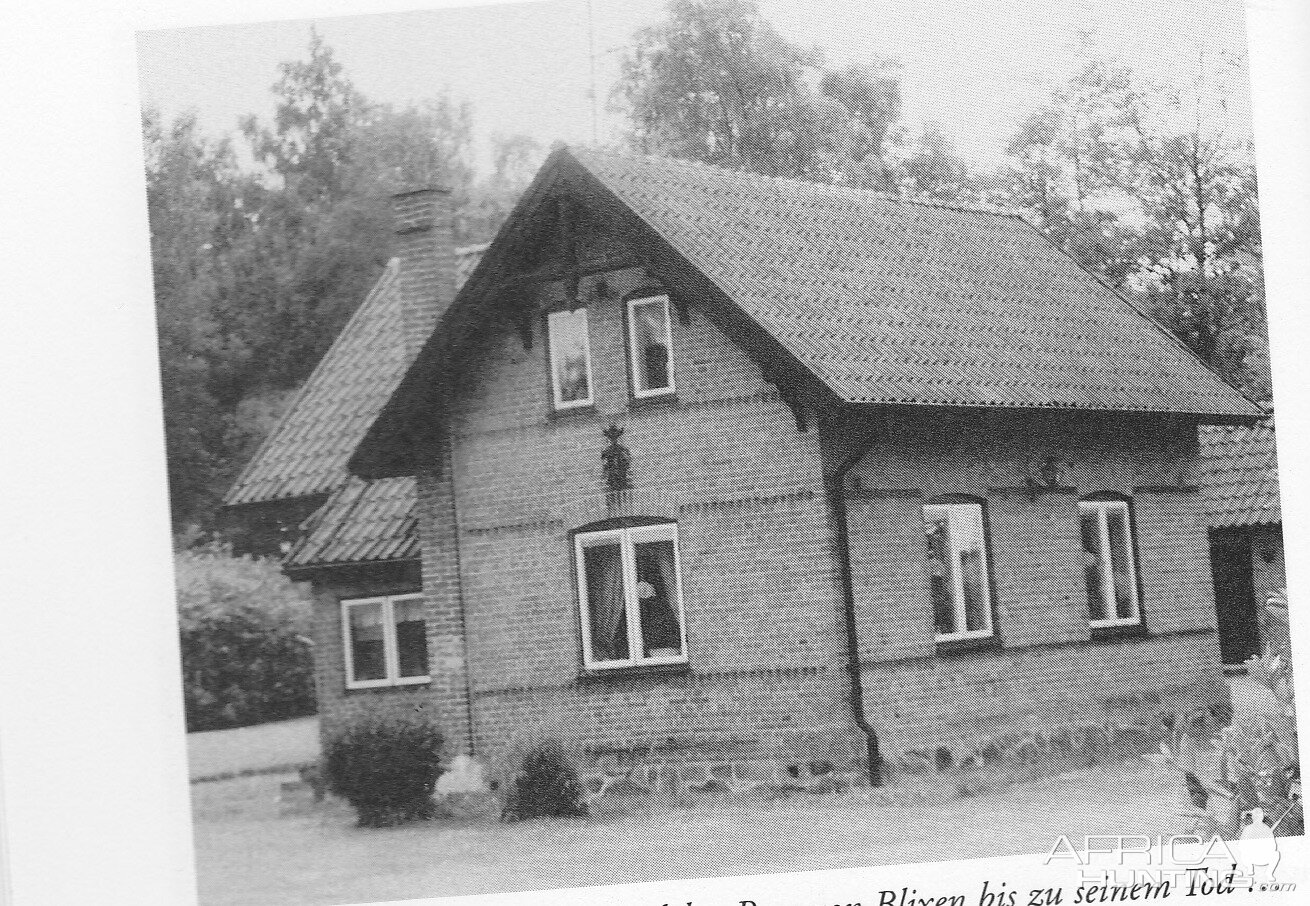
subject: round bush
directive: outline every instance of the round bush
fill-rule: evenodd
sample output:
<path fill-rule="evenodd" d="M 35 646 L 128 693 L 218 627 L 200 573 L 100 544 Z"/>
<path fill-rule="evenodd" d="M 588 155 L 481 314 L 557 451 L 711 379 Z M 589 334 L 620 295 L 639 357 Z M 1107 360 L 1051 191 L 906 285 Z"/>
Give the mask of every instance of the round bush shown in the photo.
<path fill-rule="evenodd" d="M 328 740 L 325 750 L 325 764 L 329 788 L 350 803 L 357 813 L 359 826 L 382 827 L 433 817 L 435 808 L 432 796 L 442 771 L 440 761 L 444 737 L 436 725 L 422 713 L 368 715 L 352 723 Z"/>
<path fill-rule="evenodd" d="M 311 608 L 308 589 L 285 578 L 275 560 L 232 556 L 231 549 L 218 543 L 177 552 L 175 559 L 185 709 L 188 731 L 218 729 L 305 716 L 316 711 L 312 655 L 309 641 Z"/>
<path fill-rule="evenodd" d="M 503 821 L 512 822 L 551 817 L 585 817 L 589 814 L 585 799 L 585 793 L 576 768 L 556 743 L 542 743 L 530 750 L 524 758 L 521 768 L 511 782 L 502 816 Z"/>

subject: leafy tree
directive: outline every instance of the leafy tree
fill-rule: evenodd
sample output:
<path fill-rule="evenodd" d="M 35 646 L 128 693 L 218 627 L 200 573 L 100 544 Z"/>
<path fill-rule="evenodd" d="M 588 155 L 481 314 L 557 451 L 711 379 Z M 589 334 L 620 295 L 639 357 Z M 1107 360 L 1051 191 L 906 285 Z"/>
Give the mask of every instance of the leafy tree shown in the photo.
<path fill-rule="evenodd" d="M 841 144 L 842 181 L 858 187 L 895 192 L 900 176 L 892 153 L 903 141 L 898 124 L 902 111 L 899 61 L 888 59 L 876 59 L 869 63 L 848 65 L 841 69 L 824 71 L 819 80 L 819 90 L 845 113 L 845 120 L 839 125 L 842 131 Z"/>
<path fill-rule="evenodd" d="M 308 201 L 340 199 L 347 191 L 346 174 L 355 157 L 355 147 L 359 134 L 358 125 L 366 113 L 367 104 L 344 74 L 342 66 L 316 30 L 311 29 L 309 60 L 280 63 L 281 77 L 273 89 L 278 98 L 272 129 L 262 126 L 252 114 L 242 119 L 242 128 L 256 156 L 282 178 L 289 189 Z"/>
<path fill-rule="evenodd" d="M 223 283 L 223 253 L 245 226 L 240 204 L 240 181 L 229 145 L 208 140 L 199 133 L 194 116 L 183 116 L 166 128 L 156 111 L 146 110 L 143 123 L 147 168 L 147 204 L 151 227 L 152 264 L 160 355 L 168 472 L 175 530 L 209 519 L 228 479 L 226 433 L 231 427 L 213 390 L 215 378 L 229 362 L 242 360 L 247 352 L 241 343 L 225 336 L 215 312 Z"/>
<path fill-rule="evenodd" d="M 959 202 L 978 201 L 983 193 L 982 187 L 966 163 L 960 158 L 953 145 L 936 124 L 929 124 L 924 129 L 909 154 L 900 164 L 900 189 L 907 195 Z"/>
<path fill-rule="evenodd" d="M 633 144 L 642 150 L 772 175 L 831 180 L 842 170 L 845 128 L 853 118 L 836 98 L 846 85 L 839 79 L 830 85 L 833 96 L 811 90 L 808 78 L 819 71 L 819 51 L 801 48 L 783 39 L 761 14 L 755 0 L 672 0 L 666 20 L 637 31 L 634 49 L 625 57 L 615 97 L 631 118 Z"/>
<path fill-rule="evenodd" d="M 1128 108 L 1128 127 L 1115 141 L 1116 185 L 1139 201 L 1146 218 L 1139 245 L 1143 266 L 1141 280 L 1153 309 L 1193 350 L 1228 379 L 1261 395 L 1268 390 L 1262 361 L 1267 342 L 1262 282 L 1262 255 L 1256 182 L 1250 144 L 1226 137 L 1219 112 L 1227 107 L 1221 95 L 1211 111 L 1205 109 L 1210 92 L 1202 75 L 1188 92 L 1154 91 L 1151 104 L 1141 100 Z"/>
<path fill-rule="evenodd" d="M 306 377 L 386 264 L 392 241 L 388 195 L 399 187 L 441 181 L 453 189 L 456 207 L 467 207 L 471 182 L 471 109 L 444 96 L 402 109 L 370 102 L 355 89 L 331 50 L 316 32 L 311 34 L 308 60 L 282 63 L 280 80 L 272 87 L 277 99 L 272 128 L 249 115 L 241 126 L 256 156 L 279 182 L 264 197 L 258 225 L 242 254 L 249 265 L 234 272 L 247 278 L 236 285 L 239 332 L 254 344 L 251 368 L 236 376 L 234 398 L 292 388 Z"/>
<path fill-rule="evenodd" d="M 997 179 L 1006 202 L 1029 211 L 1035 223 L 1079 262 L 1117 288 L 1136 295 L 1199 356 L 1229 380 L 1258 398 L 1268 395 L 1267 338 L 1263 300 L 1257 193 L 1249 145 L 1227 138 L 1228 99 L 1214 72 L 1203 67 L 1187 91 L 1143 84 L 1129 69 L 1089 58 L 1049 102 L 1023 121 L 1007 148 L 1015 164 Z"/>
<path fill-rule="evenodd" d="M 524 137 L 503 138 L 496 173 L 480 184 L 471 165 L 472 109 L 443 93 L 423 103 L 399 108 L 369 101 L 354 86 L 330 47 L 312 32 L 306 59 L 281 64 L 272 121 L 245 116 L 240 132 L 258 166 L 241 168 L 230 142 L 207 139 L 191 114 L 165 125 L 155 111 L 145 114 L 144 132 L 169 469 L 175 531 L 202 538 L 216 530 L 216 510 L 222 494 L 376 280 L 391 253 L 393 238 L 388 196 L 398 188 L 437 181 L 453 188 L 458 242 L 485 240 L 496 230 L 527 178 L 526 166 L 540 151 Z"/>
<path fill-rule="evenodd" d="M 509 135 L 495 134 L 491 135 L 492 153 L 492 172 L 488 178 L 475 184 L 464 217 L 463 234 L 471 241 L 490 238 L 505 220 L 538 169 L 544 157 L 545 150 L 539 141 L 524 134 L 518 133 Z"/>
<path fill-rule="evenodd" d="M 1114 177 L 1120 162 L 1108 138 L 1127 121 L 1126 108 L 1137 99 L 1131 71 L 1096 60 L 1087 60 L 1066 85 L 1055 90 L 1049 103 L 1023 119 L 1006 149 L 1017 164 L 1001 178 L 1009 187 L 1007 202 L 1030 212 L 1039 228 L 1089 270 L 1121 289 L 1138 267 L 1137 233 L 1122 220 L 1126 199 L 1106 197 L 1116 187 Z"/>

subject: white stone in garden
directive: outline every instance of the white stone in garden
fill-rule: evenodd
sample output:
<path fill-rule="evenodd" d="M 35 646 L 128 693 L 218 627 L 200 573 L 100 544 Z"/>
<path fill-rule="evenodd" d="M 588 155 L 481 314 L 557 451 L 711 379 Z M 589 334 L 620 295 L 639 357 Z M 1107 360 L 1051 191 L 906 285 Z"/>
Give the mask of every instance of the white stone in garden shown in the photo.
<path fill-rule="evenodd" d="M 458 755 L 453 758 L 449 767 L 437 781 L 436 792 L 441 795 L 456 793 L 479 793 L 487 791 L 484 766 L 478 761 L 468 755 Z"/>

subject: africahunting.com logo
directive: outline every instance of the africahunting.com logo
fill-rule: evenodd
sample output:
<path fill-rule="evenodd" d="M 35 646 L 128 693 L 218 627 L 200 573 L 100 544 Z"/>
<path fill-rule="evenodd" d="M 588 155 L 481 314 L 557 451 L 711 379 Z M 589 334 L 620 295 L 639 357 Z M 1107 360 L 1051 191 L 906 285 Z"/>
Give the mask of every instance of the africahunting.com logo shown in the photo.
<path fill-rule="evenodd" d="M 1281 857 L 1276 838 L 1256 832 L 1244 835 L 1242 841 L 1227 841 L 1216 835 L 1208 839 L 1197 835 L 1150 836 L 1140 835 L 1093 835 L 1077 840 L 1061 834 L 1046 855 L 1044 865 L 1066 864 L 1079 869 L 1079 887 L 1074 903 L 1133 902 L 1166 898 L 1176 894 L 1191 896 L 1245 892 L 1286 891 L 1295 889 L 1295 884 L 1278 882 L 1275 873 Z M 1254 815 L 1250 828 L 1261 820 Z"/>

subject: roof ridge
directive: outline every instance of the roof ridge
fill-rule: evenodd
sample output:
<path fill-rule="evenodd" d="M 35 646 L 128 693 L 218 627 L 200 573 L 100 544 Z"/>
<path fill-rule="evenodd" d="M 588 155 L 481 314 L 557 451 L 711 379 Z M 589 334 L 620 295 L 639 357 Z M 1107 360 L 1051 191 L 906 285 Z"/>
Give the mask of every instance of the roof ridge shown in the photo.
<path fill-rule="evenodd" d="M 888 202 L 961 212 L 1027 220 L 1027 214 L 1022 209 L 997 205 L 957 202 L 898 194 L 881 190 L 868 189 L 795 177 L 774 176 L 747 170 L 738 170 L 697 160 L 645 153 L 627 153 L 588 146 L 563 145 L 564 149 L 575 155 L 590 155 L 614 158 L 621 160 L 668 165 L 704 170 L 745 179 L 843 194 L 849 194 L 862 198 L 872 198 Z"/>

